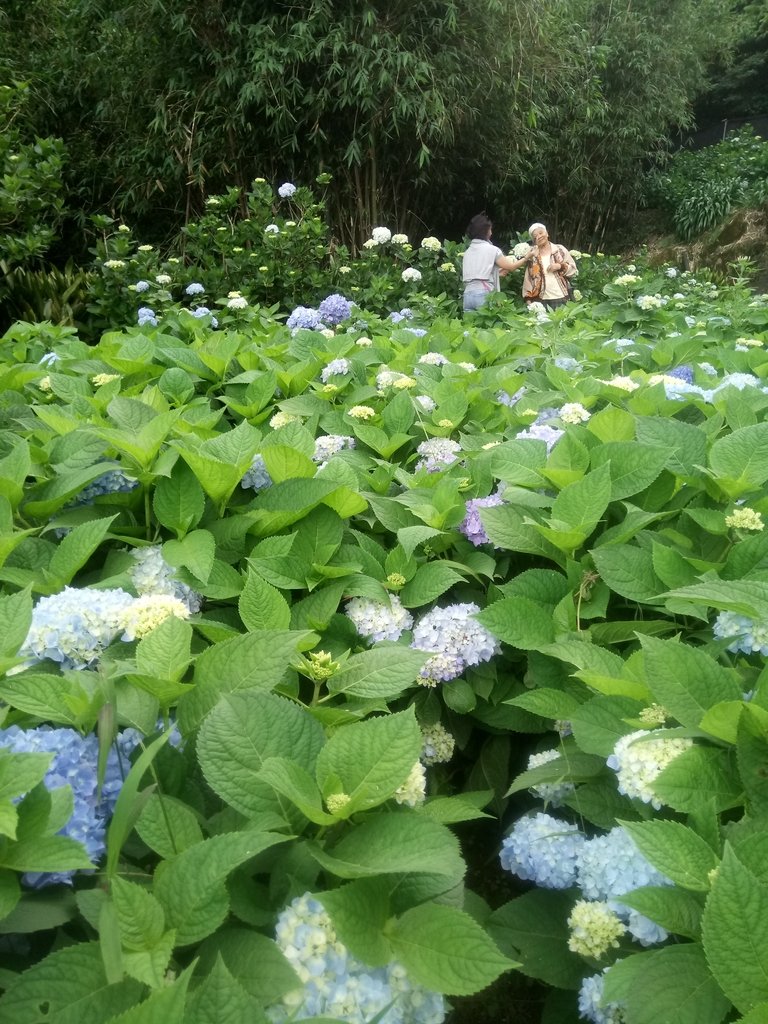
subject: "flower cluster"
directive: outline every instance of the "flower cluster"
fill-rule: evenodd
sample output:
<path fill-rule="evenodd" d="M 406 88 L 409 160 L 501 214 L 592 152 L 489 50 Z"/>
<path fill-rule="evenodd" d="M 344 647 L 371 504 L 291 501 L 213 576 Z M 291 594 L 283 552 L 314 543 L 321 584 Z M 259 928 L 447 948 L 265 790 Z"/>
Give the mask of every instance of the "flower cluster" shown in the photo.
<path fill-rule="evenodd" d="M 409 267 L 402 271 L 401 277 L 404 283 L 412 282 L 416 283 L 422 280 L 422 274 L 417 268 Z"/>
<path fill-rule="evenodd" d="M 297 191 L 296 187 L 293 183 L 287 182 L 280 185 L 277 190 L 278 194 L 281 198 L 291 198 Z"/>
<path fill-rule="evenodd" d="M 241 481 L 241 487 L 245 489 L 250 488 L 257 492 L 271 486 L 274 483 L 266 468 L 262 454 L 257 454 L 253 456 L 251 465 L 244 475 Z"/>
<path fill-rule="evenodd" d="M 374 409 L 366 405 L 357 405 L 352 407 L 348 410 L 348 414 L 352 419 L 365 420 L 372 418 L 376 415 Z"/>
<path fill-rule="evenodd" d="M 571 933 L 569 937 L 568 946 L 571 951 L 586 957 L 600 958 L 610 949 L 619 947 L 619 940 L 626 930 L 617 916 L 605 903 L 577 900 L 567 921 Z"/>
<path fill-rule="evenodd" d="M 286 322 L 286 326 L 293 331 L 304 329 L 313 330 L 323 326 L 321 318 L 318 310 L 311 307 L 297 306 L 289 316 Z"/>
<path fill-rule="evenodd" d="M 433 653 L 419 674 L 424 685 L 435 686 L 438 682 L 451 680 L 461 675 L 467 667 L 488 661 L 501 650 L 498 642 L 474 617 L 480 608 L 475 603 L 451 604 L 443 608 L 436 607 L 422 617 L 414 627 L 412 647 L 419 650 Z"/>
<path fill-rule="evenodd" d="M 399 804 L 415 808 L 424 802 L 426 794 L 426 771 L 424 765 L 421 761 L 417 761 L 413 766 L 406 780 L 394 793 L 394 800 Z"/>
<path fill-rule="evenodd" d="M 526 258 L 531 251 L 532 247 L 528 242 L 519 242 L 512 248 L 512 255 L 518 260 Z"/>
<path fill-rule="evenodd" d="M 645 803 L 649 803 L 657 810 L 661 808 L 662 802 L 653 789 L 653 783 L 663 769 L 693 744 L 693 740 L 688 738 L 669 738 L 640 730 L 621 737 L 616 744 L 613 752 L 607 760 L 607 765 L 616 772 L 619 792 L 631 798 L 636 798 Z"/>
<path fill-rule="evenodd" d="M 316 463 L 323 465 L 334 455 L 344 450 L 350 450 L 355 448 L 356 443 L 355 438 L 347 435 L 321 435 L 315 439 L 315 449 L 312 458 Z"/>
<path fill-rule="evenodd" d="M 353 304 L 341 294 L 335 293 L 324 298 L 318 308 L 319 315 L 323 322 L 333 325 L 336 325 L 349 318 Z"/>
<path fill-rule="evenodd" d="M 196 614 L 202 606 L 202 597 L 188 586 L 175 578 L 173 569 L 164 559 L 159 545 L 133 549 L 132 554 L 136 564 L 131 568 L 131 579 L 138 595 L 165 595 L 177 598 L 185 604 L 191 614 Z"/>
<path fill-rule="evenodd" d="M 546 443 L 548 455 L 557 442 L 564 434 L 563 430 L 544 424 L 535 424 L 524 430 L 520 431 L 516 434 L 517 439 L 523 439 L 542 440 Z"/>
<path fill-rule="evenodd" d="M 605 978 L 603 972 L 584 979 L 580 988 L 578 999 L 579 1016 L 595 1024 L 624 1024 L 626 1019 L 621 1004 L 617 1003 L 603 1004 L 603 998 Z"/>
<path fill-rule="evenodd" d="M 418 460 L 415 467 L 416 471 L 425 470 L 430 473 L 439 471 L 449 466 L 457 461 L 461 447 L 459 443 L 447 438 L 432 438 L 420 443 L 417 448 L 417 452 L 422 458 Z"/>
<path fill-rule="evenodd" d="M 723 611 L 717 617 L 713 626 L 714 636 L 719 639 L 732 639 L 726 649 L 734 653 L 740 652 L 745 654 L 758 653 L 764 656 L 768 655 L 768 624 L 762 623 L 743 615 L 729 611 Z"/>
<path fill-rule="evenodd" d="M 321 381 L 326 384 L 333 375 L 346 375 L 350 373 L 351 366 L 349 360 L 343 358 L 339 358 L 333 360 L 326 365 L 321 372 Z"/>
<path fill-rule="evenodd" d="M 401 322 L 404 320 L 412 320 L 414 316 L 413 310 L 407 307 L 400 309 L 400 312 L 394 311 L 390 312 L 389 319 L 396 324 Z"/>
<path fill-rule="evenodd" d="M 306 894 L 297 898 L 279 915 L 276 928 L 276 942 L 301 980 L 302 988 L 288 993 L 280 1004 L 269 1009 L 268 1015 L 273 1024 L 319 1017 L 360 1024 L 376 1019 L 383 1024 L 442 1024 L 446 1010 L 442 996 L 411 983 L 403 966 L 394 961 L 385 967 L 371 968 L 352 956 L 337 936 L 330 917 L 319 901 Z"/>
<path fill-rule="evenodd" d="M 564 889 L 570 888 L 575 884 L 578 859 L 585 841 L 584 837 L 575 826 L 557 819 L 546 813 L 540 812 L 535 815 L 521 818 L 515 824 L 509 836 L 503 841 L 500 859 L 501 867 L 523 879 L 532 881 L 543 888 Z"/>
<path fill-rule="evenodd" d="M 423 748 L 419 759 L 428 766 L 449 761 L 453 755 L 455 747 L 454 737 L 439 722 L 431 726 L 422 729 Z"/>
<path fill-rule="evenodd" d="M 98 788 L 99 741 L 94 734 L 83 736 L 71 728 L 58 728 L 42 725 L 32 729 L 22 729 L 15 725 L 0 731 L 0 748 L 15 753 L 50 753 L 52 758 L 43 781 L 48 791 L 71 786 L 73 805 L 71 816 L 59 833 L 82 843 L 91 861 L 98 862 L 105 850 L 105 832 L 124 778 L 130 767 L 129 757 L 139 740 L 139 735 L 131 729 L 120 735 L 108 754 L 101 794 Z M 74 871 L 50 873 L 28 873 L 24 876 L 26 883 L 36 887 L 71 881 Z"/>
<path fill-rule="evenodd" d="M 140 307 L 137 314 L 137 321 L 139 327 L 148 325 L 152 326 L 158 326 L 158 319 L 153 309 L 149 307 Z"/>
<path fill-rule="evenodd" d="M 591 414 L 580 403 L 565 403 L 560 410 L 560 418 L 564 423 L 571 424 L 576 424 L 585 422 L 590 419 Z"/>
<path fill-rule="evenodd" d="M 93 503 L 97 497 L 118 493 L 128 493 L 138 488 L 138 481 L 128 476 L 121 470 L 110 470 L 97 478 L 84 488 L 68 503 L 67 507 L 80 506 Z"/>
<path fill-rule="evenodd" d="M 450 361 L 443 354 L 436 352 L 427 352 L 419 357 L 418 363 L 429 365 L 442 366 L 448 363 Z"/>
<path fill-rule="evenodd" d="M 90 590 L 66 587 L 61 593 L 41 598 L 35 606 L 29 631 L 19 652 L 20 656 L 41 660 L 47 659 L 59 663 L 62 668 L 83 669 L 94 663 L 103 651 L 124 628 L 125 614 L 135 599 L 123 589 Z"/>
<path fill-rule="evenodd" d="M 742 507 L 736 509 L 725 518 L 726 525 L 732 528 L 737 528 L 754 531 L 762 531 L 765 525 L 761 513 L 747 507 Z"/>
<path fill-rule="evenodd" d="M 558 782 L 554 783 L 540 783 L 531 787 L 531 792 L 544 800 L 546 804 L 554 808 L 562 806 L 565 801 L 575 790 L 574 784 L 569 782 Z M 557 759 L 561 755 L 557 747 L 530 755 L 527 764 L 527 769 L 530 770 L 551 762 Z"/>
<path fill-rule="evenodd" d="M 660 308 L 665 305 L 667 300 L 657 295 L 642 295 L 637 297 L 635 301 L 638 307 L 644 311 Z"/>
<path fill-rule="evenodd" d="M 421 244 L 421 248 L 433 253 L 436 253 L 440 251 L 442 247 L 440 242 L 435 236 L 429 236 L 422 239 Z"/>
<path fill-rule="evenodd" d="M 129 605 L 125 612 L 123 622 L 124 633 L 122 639 L 128 641 L 141 639 L 167 619 L 171 617 L 182 619 L 189 619 L 190 611 L 188 605 L 175 596 L 164 594 L 147 594 L 138 598 Z"/>
<path fill-rule="evenodd" d="M 495 493 L 483 498 L 469 499 L 466 503 L 466 512 L 464 520 L 459 524 L 459 529 L 473 545 L 478 546 L 489 542 L 489 538 L 483 526 L 479 512 L 480 508 L 496 507 L 503 504 L 503 500 L 501 494 Z"/>
<path fill-rule="evenodd" d="M 618 898 L 644 886 L 672 886 L 672 881 L 656 869 L 642 854 L 629 834 L 621 827 L 615 827 L 606 834 L 587 840 L 581 851 L 577 867 L 577 883 L 586 899 L 606 901 L 608 906 L 626 923 L 629 933 L 644 945 L 649 945 L 663 941 L 667 938 L 667 932 L 642 914 L 622 903 Z"/>
<path fill-rule="evenodd" d="M 398 596 L 391 594 L 389 608 L 385 603 L 359 597 L 353 598 L 346 604 L 345 613 L 354 625 L 358 633 L 373 644 L 385 640 L 398 641 L 404 630 L 410 629 L 413 623 L 412 615 L 403 607 Z"/>
<path fill-rule="evenodd" d="M 119 380 L 121 376 L 120 374 L 99 373 L 91 376 L 91 383 L 96 387 L 101 387 L 114 381 Z"/>

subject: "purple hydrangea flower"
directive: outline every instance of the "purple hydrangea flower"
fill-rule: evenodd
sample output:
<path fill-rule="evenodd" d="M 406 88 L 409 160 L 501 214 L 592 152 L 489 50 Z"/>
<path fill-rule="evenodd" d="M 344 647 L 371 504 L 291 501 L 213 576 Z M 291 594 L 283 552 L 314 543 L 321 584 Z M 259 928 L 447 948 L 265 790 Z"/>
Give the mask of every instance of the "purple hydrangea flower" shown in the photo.
<path fill-rule="evenodd" d="M 486 533 L 480 518 L 479 509 L 498 506 L 504 503 L 500 494 L 493 494 L 483 498 L 469 499 L 466 503 L 466 515 L 458 529 L 468 538 L 473 545 L 478 546 L 489 542 L 489 538 Z"/>
<path fill-rule="evenodd" d="M 465 668 L 489 661 L 500 649 L 498 642 L 474 617 L 480 609 L 475 603 L 458 603 L 441 608 L 436 607 L 422 617 L 414 628 L 411 648 L 434 653 L 422 669 L 420 674 L 424 685 L 433 686 L 442 681 L 448 681 L 461 675 Z"/>
<path fill-rule="evenodd" d="M 326 323 L 332 325 L 336 325 L 349 318 L 351 311 L 352 303 L 340 294 L 336 293 L 328 296 L 319 304 L 318 311 L 321 319 Z"/>

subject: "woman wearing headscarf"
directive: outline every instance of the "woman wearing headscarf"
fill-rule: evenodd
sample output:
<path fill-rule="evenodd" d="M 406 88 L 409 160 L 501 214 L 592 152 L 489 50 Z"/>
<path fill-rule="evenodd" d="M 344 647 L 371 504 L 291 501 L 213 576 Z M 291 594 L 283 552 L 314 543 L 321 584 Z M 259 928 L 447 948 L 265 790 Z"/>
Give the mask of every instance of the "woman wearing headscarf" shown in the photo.
<path fill-rule="evenodd" d="M 500 277 L 509 271 L 518 269 L 525 264 L 530 257 L 518 259 L 506 255 L 490 241 L 492 230 L 492 221 L 483 213 L 473 217 L 465 231 L 471 242 L 463 255 L 463 272 L 464 292 L 463 307 L 465 312 L 478 309 L 486 300 L 490 293 L 500 291 Z"/>
<path fill-rule="evenodd" d="M 579 273 L 572 256 L 566 247 L 549 239 L 546 226 L 538 221 L 529 227 L 532 248 L 523 283 L 523 297 L 527 303 L 535 301 L 540 302 L 549 309 L 557 308 L 572 299 L 572 286 L 570 282 Z"/>

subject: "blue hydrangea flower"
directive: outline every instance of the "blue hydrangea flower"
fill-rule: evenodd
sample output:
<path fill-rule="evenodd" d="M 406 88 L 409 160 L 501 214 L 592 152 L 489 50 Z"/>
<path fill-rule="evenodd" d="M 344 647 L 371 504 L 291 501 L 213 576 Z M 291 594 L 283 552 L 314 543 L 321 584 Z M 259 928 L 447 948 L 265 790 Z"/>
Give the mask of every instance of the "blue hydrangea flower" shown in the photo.
<path fill-rule="evenodd" d="M 142 293 L 150 289 L 150 283 L 145 280 L 139 280 L 135 285 L 135 291 L 138 293 Z"/>
<path fill-rule="evenodd" d="M 250 488 L 257 492 L 273 485 L 273 481 L 266 468 L 262 454 L 257 454 L 253 456 L 251 466 L 241 480 L 241 487 L 245 489 Z"/>
<path fill-rule="evenodd" d="M 108 755 L 104 783 L 100 795 L 98 791 L 98 738 L 92 734 L 83 736 L 71 728 L 55 728 L 43 725 L 26 731 L 15 725 L 0 731 L 0 748 L 16 753 L 30 752 L 53 754 L 52 759 L 43 781 L 47 789 L 54 790 L 69 785 L 73 795 L 73 809 L 70 819 L 58 833 L 82 843 L 90 859 L 96 863 L 104 855 L 106 826 L 111 816 L 125 776 L 130 768 L 130 754 L 141 739 L 133 729 L 120 734 Z M 36 887 L 71 881 L 74 871 L 63 872 L 27 873 L 24 877 L 26 884 Z"/>
<path fill-rule="evenodd" d="M 747 654 L 758 653 L 764 656 L 768 655 L 768 625 L 757 621 L 735 612 L 724 611 L 719 613 L 713 625 L 714 636 L 719 639 L 731 638 L 731 643 L 727 646 L 727 650 L 736 653 L 741 652 Z"/>
<path fill-rule="evenodd" d="M 280 185 L 278 189 L 278 195 L 282 198 L 290 198 L 296 193 L 297 189 L 293 183 L 287 182 Z"/>
<path fill-rule="evenodd" d="M 670 376 L 675 377 L 689 384 L 693 383 L 693 369 L 688 365 L 682 365 L 675 368 L 668 370 L 667 373 Z"/>
<path fill-rule="evenodd" d="M 510 396 L 507 391 L 501 390 L 497 393 L 496 398 L 499 403 L 511 408 L 526 394 L 527 390 L 524 386 L 522 386 Z"/>
<path fill-rule="evenodd" d="M 577 883 L 588 900 L 607 901 L 609 907 L 626 923 L 632 935 L 645 946 L 667 939 L 667 932 L 648 918 L 624 904 L 617 898 L 644 886 L 672 886 L 672 881 L 655 868 L 640 851 L 631 837 L 623 827 L 616 827 L 604 835 L 589 840 L 582 846 L 577 865 Z"/>
<path fill-rule="evenodd" d="M 185 289 L 185 293 L 189 296 L 193 296 L 198 295 L 204 293 L 205 289 L 201 283 L 195 282 L 191 282 Z"/>
<path fill-rule="evenodd" d="M 148 307 L 140 307 L 138 311 L 137 320 L 139 326 L 144 326 L 148 324 L 152 326 L 158 326 L 158 320 L 154 310 Z"/>
<path fill-rule="evenodd" d="M 414 316 L 413 310 L 409 308 L 405 307 L 398 312 L 394 311 L 390 312 L 389 319 L 395 324 L 402 322 L 404 320 L 411 320 Z"/>
<path fill-rule="evenodd" d="M 503 500 L 500 494 L 496 493 L 486 497 L 467 500 L 465 517 L 458 529 L 468 538 L 473 545 L 478 546 L 490 542 L 483 526 L 479 512 L 480 508 L 496 507 L 503 504 Z"/>
<path fill-rule="evenodd" d="M 322 321 L 318 310 L 310 307 L 298 306 L 291 313 L 286 323 L 287 327 L 292 330 L 304 329 L 315 330 L 321 325 Z"/>
<path fill-rule="evenodd" d="M 211 315 L 211 312 L 209 308 L 205 306 L 199 306 L 189 311 L 193 317 L 200 319 L 206 316 L 211 316 L 210 324 L 213 329 L 218 328 L 218 320 L 215 316 Z"/>
<path fill-rule="evenodd" d="M 575 358 L 567 356 L 561 356 L 554 359 L 554 365 L 558 368 L 567 371 L 575 371 L 581 369 L 581 363 Z"/>
<path fill-rule="evenodd" d="M 595 1024 L 623 1024 L 625 1018 L 621 1004 L 615 1003 L 603 1004 L 604 984 L 605 980 L 602 972 L 584 979 L 580 988 L 578 998 L 578 1004 L 579 1016 Z"/>
<path fill-rule="evenodd" d="M 328 324 L 334 326 L 349 318 L 351 311 L 352 303 L 341 294 L 335 293 L 326 297 L 319 305 L 318 310 L 321 319 Z"/>
<path fill-rule="evenodd" d="M 139 596 L 148 595 L 164 595 L 177 598 L 185 605 L 191 614 L 197 614 L 202 606 L 202 596 L 188 586 L 176 579 L 173 568 L 163 559 L 161 546 L 149 546 L 135 549 L 131 552 L 135 562 L 130 571 L 131 580 Z"/>
<path fill-rule="evenodd" d="M 138 481 L 128 476 L 120 470 L 110 470 L 94 480 L 75 496 L 71 501 L 67 503 L 67 507 L 79 506 L 92 504 L 97 497 L 117 493 L 129 493 L 138 487 Z"/>
<path fill-rule="evenodd" d="M 94 663 L 103 651 L 122 630 L 126 611 L 135 599 L 123 589 L 90 590 L 67 587 L 61 592 L 40 599 L 34 609 L 30 629 L 19 653 L 23 657 L 56 661 L 63 668 L 83 669 Z"/>
<path fill-rule="evenodd" d="M 279 915 L 276 928 L 276 941 L 300 979 L 301 987 L 283 997 L 282 1003 L 267 1009 L 268 1017 L 275 1024 L 319 1016 L 356 1024 L 365 1024 L 375 1018 L 383 1024 L 442 1024 L 447 1010 L 442 996 L 413 983 L 401 963 L 393 962 L 384 967 L 372 968 L 353 957 L 337 936 L 330 917 L 320 902 L 308 894 L 297 898 Z"/>
<path fill-rule="evenodd" d="M 439 682 L 451 680 L 461 675 L 467 667 L 489 661 L 500 649 L 498 642 L 474 617 L 480 609 L 475 603 L 459 603 L 442 607 L 435 607 L 418 621 L 414 628 L 411 648 L 434 653 L 419 673 L 423 685 L 434 686 Z"/>
<path fill-rule="evenodd" d="M 321 381 L 326 384 L 333 375 L 346 375 L 350 373 L 351 367 L 349 360 L 342 358 L 338 358 L 333 360 L 326 365 L 321 372 Z"/>
<path fill-rule="evenodd" d="M 533 439 L 545 441 L 547 448 L 547 453 L 549 453 L 557 442 L 563 435 L 564 431 L 550 426 L 545 423 L 543 424 L 534 423 L 527 429 L 520 431 L 516 434 L 517 439 Z"/>
<path fill-rule="evenodd" d="M 543 812 L 518 819 L 509 836 L 503 841 L 500 859 L 502 868 L 523 879 L 532 881 L 543 888 L 564 889 L 572 887 L 575 883 L 578 859 L 585 842 L 577 827 Z"/>

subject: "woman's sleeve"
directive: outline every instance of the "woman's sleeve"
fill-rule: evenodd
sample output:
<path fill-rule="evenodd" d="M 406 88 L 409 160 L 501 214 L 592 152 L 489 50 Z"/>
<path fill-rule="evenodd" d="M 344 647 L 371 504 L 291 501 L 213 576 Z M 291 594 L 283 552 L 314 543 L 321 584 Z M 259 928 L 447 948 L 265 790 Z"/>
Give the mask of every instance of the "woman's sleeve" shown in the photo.
<path fill-rule="evenodd" d="M 561 247 L 563 253 L 565 258 L 564 261 L 567 265 L 566 269 L 563 272 L 565 277 L 570 278 L 578 276 L 578 268 L 573 258 L 570 253 L 565 247 Z"/>

